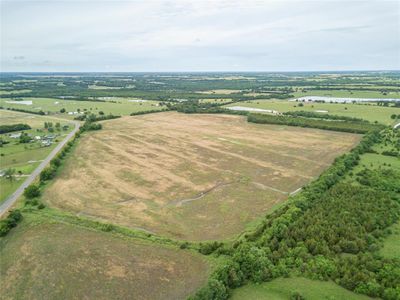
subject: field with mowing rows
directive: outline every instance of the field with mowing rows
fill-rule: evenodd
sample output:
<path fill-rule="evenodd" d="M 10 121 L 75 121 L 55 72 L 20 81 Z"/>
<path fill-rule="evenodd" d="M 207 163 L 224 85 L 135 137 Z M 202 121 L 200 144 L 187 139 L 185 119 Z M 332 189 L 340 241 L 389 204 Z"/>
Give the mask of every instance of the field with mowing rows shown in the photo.
<path fill-rule="evenodd" d="M 352 148 L 359 141 L 360 136 L 351 134 L 282 126 L 261 125 L 248 123 L 244 117 L 229 115 L 189 115 L 170 112 L 129 117 L 103 122 L 103 130 L 82 137 L 72 155 L 67 159 L 63 171 L 44 192 L 43 199 L 46 204 L 84 216 L 179 239 L 196 240 L 206 240 L 231 238 L 245 229 L 247 224 L 262 216 L 269 210 L 286 199 L 288 195 L 313 179 L 331 164 L 334 158 Z"/>

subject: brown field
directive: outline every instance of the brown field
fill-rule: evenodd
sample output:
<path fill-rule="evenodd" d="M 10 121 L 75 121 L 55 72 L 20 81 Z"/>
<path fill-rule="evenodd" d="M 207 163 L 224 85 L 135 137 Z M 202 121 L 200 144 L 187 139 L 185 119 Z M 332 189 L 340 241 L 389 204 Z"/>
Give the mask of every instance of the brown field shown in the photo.
<path fill-rule="evenodd" d="M 204 240 L 229 238 L 241 232 L 248 223 L 265 214 L 270 208 L 286 199 L 290 193 L 307 183 L 324 170 L 336 156 L 349 150 L 361 137 L 357 135 L 312 129 L 247 123 L 244 117 L 228 115 L 189 115 L 174 113 L 158 113 L 103 122 L 103 130 L 83 136 L 72 156 L 68 159 L 62 172 L 44 192 L 43 199 L 49 205 L 81 215 L 109 221 L 122 225 L 176 238 L 192 240 Z"/>
<path fill-rule="evenodd" d="M 73 225 L 40 221 L 38 225 L 36 220 L 27 222 L 26 219 L 6 237 L 0 239 L 0 273 L 1 299 L 150 299 L 185 299 L 205 283 L 210 272 L 210 265 L 201 255 L 185 250 L 181 250 L 139 240 L 121 237 L 99 231 L 82 228 Z M 37 216 L 29 216 L 24 213 L 24 218 L 30 219 Z"/>

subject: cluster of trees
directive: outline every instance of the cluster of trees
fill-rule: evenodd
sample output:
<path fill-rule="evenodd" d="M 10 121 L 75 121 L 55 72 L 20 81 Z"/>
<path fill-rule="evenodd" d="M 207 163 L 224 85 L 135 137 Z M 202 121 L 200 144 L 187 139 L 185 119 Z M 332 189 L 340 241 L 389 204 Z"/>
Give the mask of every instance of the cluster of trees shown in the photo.
<path fill-rule="evenodd" d="M 26 133 L 21 133 L 20 137 L 19 138 L 19 143 L 27 143 L 31 142 L 32 138 L 31 136 Z"/>
<path fill-rule="evenodd" d="M 391 119 L 400 119 L 400 114 L 395 115 L 397 114 L 392 114 L 391 117 Z"/>
<path fill-rule="evenodd" d="M 58 122 L 57 121 L 53 127 L 53 122 L 44 122 L 44 128 L 48 130 L 50 132 L 54 132 L 55 128 L 58 131 L 62 130 L 61 129 L 61 124 Z"/>
<path fill-rule="evenodd" d="M 99 115 L 96 115 L 92 113 L 89 114 L 85 114 L 78 116 L 73 119 L 77 120 L 82 121 L 94 122 L 106 120 L 119 118 L 122 116 L 110 114 L 106 115 L 104 113 Z"/>
<path fill-rule="evenodd" d="M 289 111 L 291 112 L 286 112 L 282 114 L 287 115 L 295 117 L 299 117 L 314 118 L 318 119 L 337 120 L 345 121 L 358 122 L 362 122 L 367 123 L 368 121 L 359 118 L 344 116 L 328 114 L 323 113 L 319 113 L 307 111 Z"/>
<path fill-rule="evenodd" d="M 356 174 L 356 179 L 361 185 L 372 187 L 379 190 L 400 193 L 400 171 L 392 168 L 381 168 L 377 169 L 364 169 Z M 400 195 L 398 195 L 398 196 L 400 200 Z"/>
<path fill-rule="evenodd" d="M 248 115 L 248 122 L 258 123 L 265 124 L 274 124 L 294 126 L 323 129 L 327 130 L 347 132 L 356 133 L 366 133 L 372 130 L 383 128 L 383 125 L 367 123 L 366 122 L 334 120 L 324 121 L 326 120 L 315 119 L 302 117 L 284 116 L 278 116 L 263 114 L 256 114 L 252 113 Z"/>
<path fill-rule="evenodd" d="M 2 134 L 17 131 L 28 130 L 32 128 L 27 124 L 17 123 L 19 124 L 5 125 L 0 125 L 0 134 Z"/>
<path fill-rule="evenodd" d="M 22 219 L 22 215 L 20 211 L 18 210 L 12 210 L 14 211 L 10 211 L 9 215 L 4 219 L 0 220 L 0 237 L 6 236 L 10 230 L 16 226 Z"/>
<path fill-rule="evenodd" d="M 156 110 L 149 110 L 141 111 L 133 112 L 129 115 L 131 116 L 142 115 L 144 114 L 155 113 L 168 111 L 170 110 L 169 108 L 165 108 L 165 109 L 154 111 Z"/>
<path fill-rule="evenodd" d="M 385 170 L 367 170 L 357 174 L 357 182 L 344 182 L 340 180 L 358 164 L 360 155 L 369 151 L 374 143 L 381 140 L 379 133 L 375 131 L 364 136 L 360 144 L 349 153 L 337 158 L 331 167 L 284 206 L 267 216 L 256 230 L 247 233 L 230 245 L 226 244 L 208 245 L 214 253 L 227 255 L 230 259 L 225 265 L 214 272 L 207 285 L 195 294 L 192 299 L 228 299 L 230 290 L 248 282 L 265 282 L 277 277 L 295 274 L 321 280 L 332 280 L 350 290 L 389 300 L 400 299 L 400 260 L 382 258 L 378 253 L 382 238 L 388 234 L 388 228 L 400 219 L 400 199 L 399 195 L 400 183 L 398 172 L 389 174 L 380 172 L 396 172 Z"/>

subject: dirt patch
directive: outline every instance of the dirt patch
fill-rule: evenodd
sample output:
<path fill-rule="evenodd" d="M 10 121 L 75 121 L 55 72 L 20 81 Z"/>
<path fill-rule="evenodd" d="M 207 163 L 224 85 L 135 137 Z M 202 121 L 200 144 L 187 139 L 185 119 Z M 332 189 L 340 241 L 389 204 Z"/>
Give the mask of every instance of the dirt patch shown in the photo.
<path fill-rule="evenodd" d="M 174 113 L 160 113 L 125 118 L 104 122 L 104 130 L 83 136 L 73 155 L 68 160 L 62 173 L 44 193 L 44 200 L 52 206 L 78 213 L 82 211 L 102 219 L 130 227 L 140 227 L 159 234 L 193 240 L 229 237 L 242 231 L 246 223 L 264 214 L 274 203 L 284 200 L 289 194 L 320 174 L 337 156 L 348 150 L 360 140 L 359 136 L 345 133 L 281 126 L 250 124 L 243 117 L 228 115 L 189 115 Z M 221 220 L 231 219 L 230 229 L 219 226 Z M 218 225 L 211 233 L 207 228 Z M 185 199 L 199 199 L 195 201 L 185 201 Z M 241 207 L 241 212 L 234 208 Z"/>

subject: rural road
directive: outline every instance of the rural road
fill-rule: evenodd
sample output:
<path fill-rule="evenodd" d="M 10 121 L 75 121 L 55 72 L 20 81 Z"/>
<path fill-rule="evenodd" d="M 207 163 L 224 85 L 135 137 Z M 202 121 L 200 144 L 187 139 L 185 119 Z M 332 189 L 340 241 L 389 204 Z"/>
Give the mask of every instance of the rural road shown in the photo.
<path fill-rule="evenodd" d="M 28 187 L 36 178 L 40 173 L 50 162 L 55 156 L 63 147 L 75 134 L 79 130 L 80 124 L 79 122 L 72 122 L 75 126 L 73 130 L 54 148 L 51 152 L 40 164 L 27 178 L 16 191 L 5 200 L 0 206 L 0 217 L 12 207 L 20 196 L 22 195 L 26 187 Z"/>

